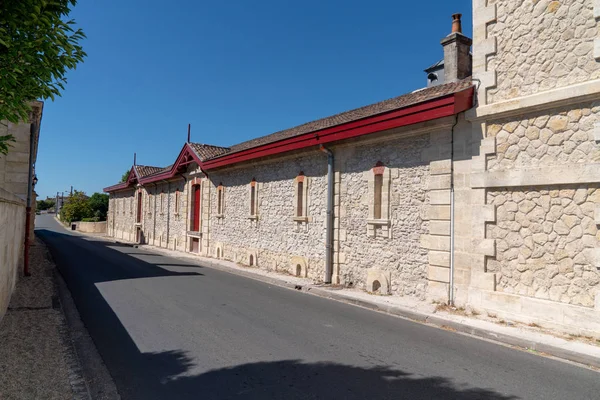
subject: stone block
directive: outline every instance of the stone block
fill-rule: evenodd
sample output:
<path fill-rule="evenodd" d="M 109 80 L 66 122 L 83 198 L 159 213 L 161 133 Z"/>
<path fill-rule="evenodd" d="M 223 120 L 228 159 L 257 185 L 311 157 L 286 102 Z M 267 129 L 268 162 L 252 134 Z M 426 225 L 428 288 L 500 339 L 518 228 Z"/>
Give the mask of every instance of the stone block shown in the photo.
<path fill-rule="evenodd" d="M 596 123 L 594 126 L 593 135 L 595 141 L 598 142 L 600 141 L 600 123 Z"/>
<path fill-rule="evenodd" d="M 433 281 L 429 281 L 427 289 L 427 295 L 428 299 L 434 301 L 447 302 L 449 297 L 449 284 L 441 282 Z"/>
<path fill-rule="evenodd" d="M 445 174 L 447 175 L 436 175 L 430 176 L 428 184 L 428 189 L 431 190 L 446 189 L 450 189 L 451 183 L 451 178 L 450 174 Z"/>
<path fill-rule="evenodd" d="M 421 235 L 421 246 L 426 249 L 444 251 L 450 251 L 450 236 L 425 235 Z"/>
<path fill-rule="evenodd" d="M 432 235 L 449 235 L 450 233 L 450 221 L 444 221 L 434 220 L 429 222 L 429 233 Z"/>
<path fill-rule="evenodd" d="M 481 296 L 480 301 L 483 308 L 518 314 L 521 313 L 522 306 L 521 303 L 521 296 L 514 295 L 500 292 L 481 290 Z"/>
<path fill-rule="evenodd" d="M 435 281 L 440 282 L 449 283 L 449 277 L 450 269 L 447 267 L 443 267 L 431 265 L 429 265 L 428 270 L 428 279 L 431 281 Z"/>
<path fill-rule="evenodd" d="M 449 174 L 451 171 L 451 160 L 447 159 L 447 160 L 432 161 L 430 164 L 430 174 L 433 175 Z"/>
<path fill-rule="evenodd" d="M 492 291 L 492 292 L 496 290 L 496 273 L 491 273 L 483 272 L 472 270 L 470 279 L 471 287 L 483 290 Z"/>
<path fill-rule="evenodd" d="M 492 4 L 492 5 L 480 7 L 477 8 L 474 14 L 474 25 L 485 25 L 495 21 L 497 17 L 497 11 L 496 4 Z"/>
<path fill-rule="evenodd" d="M 442 205 L 439 205 L 435 206 L 429 206 L 428 210 L 427 211 L 427 216 L 429 220 L 449 220 L 450 218 L 450 206 Z"/>
<path fill-rule="evenodd" d="M 429 192 L 430 200 L 430 204 L 433 205 L 450 205 L 450 190 L 433 190 Z"/>
<path fill-rule="evenodd" d="M 492 257 L 496 255 L 496 243 L 495 239 L 484 239 L 483 238 L 477 247 L 477 253 Z"/>
<path fill-rule="evenodd" d="M 454 277 L 454 281 L 455 285 L 470 285 L 471 279 L 471 272 L 469 269 L 465 269 L 459 268 L 456 266 L 456 262 L 455 263 Z M 455 257 L 455 261 L 456 261 L 456 256 Z"/>
<path fill-rule="evenodd" d="M 565 308 L 563 304 L 551 301 L 533 298 L 523 297 L 522 302 L 521 312 L 526 315 L 537 318 L 548 320 L 552 320 L 558 322 L 562 322 L 564 318 L 564 310 Z"/>
<path fill-rule="evenodd" d="M 484 139 L 483 139 L 481 143 L 480 149 L 480 153 L 485 155 L 494 154 L 496 151 L 496 138 L 494 137 L 488 137 Z"/>
<path fill-rule="evenodd" d="M 450 267 L 450 254 L 449 252 L 439 251 L 429 251 L 428 257 L 430 266 L 431 265 L 446 267 Z"/>
<path fill-rule="evenodd" d="M 599 313 L 600 313 L 600 292 L 596 294 L 595 299 L 595 311 Z"/>

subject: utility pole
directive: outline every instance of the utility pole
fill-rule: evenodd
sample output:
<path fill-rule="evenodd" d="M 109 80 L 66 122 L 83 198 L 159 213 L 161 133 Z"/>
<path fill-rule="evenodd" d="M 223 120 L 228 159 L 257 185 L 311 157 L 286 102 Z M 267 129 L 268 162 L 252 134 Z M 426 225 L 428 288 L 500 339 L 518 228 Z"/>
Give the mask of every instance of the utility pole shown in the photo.
<path fill-rule="evenodd" d="M 73 187 L 71 184 L 70 196 L 72 197 L 73 195 Z"/>
<path fill-rule="evenodd" d="M 58 216 L 59 208 L 59 193 L 57 190 L 56 197 L 55 208 L 55 212 L 56 216 Z"/>

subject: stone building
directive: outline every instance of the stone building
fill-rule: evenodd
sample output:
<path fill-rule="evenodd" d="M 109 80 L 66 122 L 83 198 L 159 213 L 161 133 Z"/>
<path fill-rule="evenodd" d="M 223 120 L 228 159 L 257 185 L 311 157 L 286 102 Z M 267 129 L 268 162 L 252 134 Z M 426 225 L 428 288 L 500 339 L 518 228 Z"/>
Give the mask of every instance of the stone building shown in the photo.
<path fill-rule="evenodd" d="M 3 317 L 16 283 L 19 272 L 27 258 L 26 237 L 32 242 L 34 237 L 33 233 L 36 198 L 34 189 L 35 181 L 35 166 L 43 106 L 42 102 L 32 102 L 32 110 L 29 121 L 22 121 L 16 124 L 5 121 L 0 121 L 0 136 L 12 135 L 15 139 L 6 155 L 0 155 L 0 319 Z M 27 209 L 27 201 L 29 193 L 31 208 Z"/>
<path fill-rule="evenodd" d="M 173 165 L 163 168 L 133 165 L 127 182 L 104 189 L 110 193 L 109 235 L 286 273 L 385 294 L 409 296 L 428 301 L 446 301 L 503 317 L 598 337 L 600 333 L 600 187 L 600 120 L 600 42 L 598 36 L 599 2 L 590 0 L 547 1 L 473 0 L 473 40 L 461 34 L 460 17 L 455 15 L 452 33 L 441 40 L 445 59 L 434 68 L 444 80 L 429 79 L 428 88 L 225 148 L 186 142 Z"/>

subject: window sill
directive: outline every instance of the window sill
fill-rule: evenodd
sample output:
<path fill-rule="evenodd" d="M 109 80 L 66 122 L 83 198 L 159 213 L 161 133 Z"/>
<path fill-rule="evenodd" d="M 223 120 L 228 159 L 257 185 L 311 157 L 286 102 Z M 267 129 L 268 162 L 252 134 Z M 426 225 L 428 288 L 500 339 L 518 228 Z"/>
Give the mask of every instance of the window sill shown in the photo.
<path fill-rule="evenodd" d="M 202 237 L 202 233 L 201 232 L 193 231 L 188 231 L 187 234 L 187 236 L 198 238 Z"/>
<path fill-rule="evenodd" d="M 305 223 L 311 222 L 312 218 L 307 216 L 301 216 L 297 217 L 295 217 L 292 219 L 296 222 Z"/>
<path fill-rule="evenodd" d="M 251 215 L 247 217 L 248 219 L 253 220 L 258 220 L 258 215 Z"/>
<path fill-rule="evenodd" d="M 134 226 L 140 226 L 143 224 L 140 222 L 136 222 L 135 221 Z"/>
<path fill-rule="evenodd" d="M 224 214 L 216 214 L 215 217 L 219 219 L 220 219 L 224 218 Z"/>
<path fill-rule="evenodd" d="M 370 219 L 366 221 L 368 225 L 383 226 L 389 226 L 390 224 L 390 220 L 384 219 Z"/>

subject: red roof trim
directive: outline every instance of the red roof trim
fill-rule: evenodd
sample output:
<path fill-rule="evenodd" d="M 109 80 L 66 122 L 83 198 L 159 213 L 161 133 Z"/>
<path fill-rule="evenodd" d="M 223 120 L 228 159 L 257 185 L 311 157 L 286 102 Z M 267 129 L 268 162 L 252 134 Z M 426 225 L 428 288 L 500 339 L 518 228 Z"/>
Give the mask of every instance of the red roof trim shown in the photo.
<path fill-rule="evenodd" d="M 221 156 L 202 162 L 196 153 L 188 143 L 184 145 L 176 161 L 170 170 L 154 175 L 139 179 L 139 184 L 144 184 L 174 178 L 188 163 L 195 162 L 205 171 L 259 158 L 348 139 L 395 128 L 433 120 L 458 114 L 471 108 L 473 104 L 474 88 L 471 87 L 465 90 L 395 110 L 343 124 L 307 133 L 233 153 L 227 153 Z M 127 183 L 123 183 L 104 188 L 105 193 L 127 188 L 130 182 L 129 178 Z"/>
<path fill-rule="evenodd" d="M 201 165 L 201 161 L 189 144 L 190 143 L 186 143 L 183 147 L 177 159 L 169 171 L 167 171 L 140 179 L 140 184 L 144 184 L 157 181 L 169 179 L 173 178 L 180 171 L 181 167 L 185 166 L 191 162 L 195 162 L 199 165 Z"/>
<path fill-rule="evenodd" d="M 209 170 L 241 162 L 263 157 L 352 138 L 403 126 L 424 122 L 457 114 L 472 107 L 474 89 L 472 87 L 466 90 L 393 111 L 325 129 L 308 133 L 234 153 L 227 154 L 204 162 L 201 167 L 205 170 Z"/>

